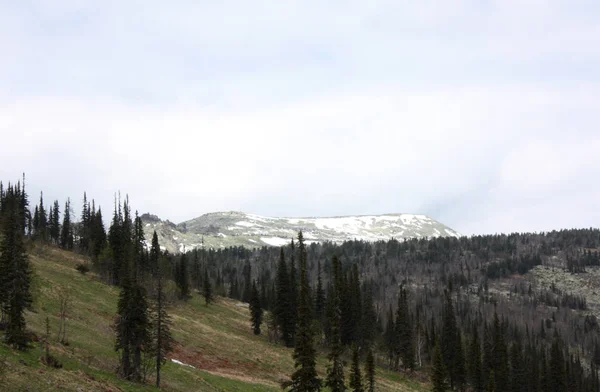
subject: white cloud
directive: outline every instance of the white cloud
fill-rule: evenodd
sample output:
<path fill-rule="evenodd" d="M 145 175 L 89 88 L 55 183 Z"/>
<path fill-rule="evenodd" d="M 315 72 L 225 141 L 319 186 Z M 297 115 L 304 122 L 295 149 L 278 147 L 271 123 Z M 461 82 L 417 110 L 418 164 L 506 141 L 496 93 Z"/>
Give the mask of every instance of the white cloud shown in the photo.
<path fill-rule="evenodd" d="M 334 3 L 312 2 L 238 2 L 198 3 L 106 2 L 101 6 L 75 1 L 41 2 L 28 7 L 7 4 L 0 6 L 0 50 L 6 60 L 0 66 L 0 133 L 4 144 L 0 162 L 0 179 L 16 179 L 23 170 L 28 173 L 33 192 L 42 187 L 48 198 L 79 198 L 84 189 L 108 208 L 117 189 L 130 193 L 134 207 L 178 222 L 212 210 L 237 209 L 268 215 L 333 215 L 396 212 L 430 213 L 462 232 L 536 230 L 564 225 L 589 225 L 599 215 L 590 214 L 599 188 L 586 179 L 598 174 L 599 79 L 598 75 L 600 30 L 593 18 L 595 5 L 540 1 L 452 2 L 423 1 L 410 4 L 387 1 Z M 586 196 L 570 190 L 587 186 Z"/>

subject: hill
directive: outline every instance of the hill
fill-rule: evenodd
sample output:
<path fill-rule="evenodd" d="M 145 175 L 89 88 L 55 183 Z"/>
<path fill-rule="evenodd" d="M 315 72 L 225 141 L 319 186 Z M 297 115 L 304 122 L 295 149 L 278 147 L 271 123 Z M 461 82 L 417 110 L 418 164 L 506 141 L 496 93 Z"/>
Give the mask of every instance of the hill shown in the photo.
<path fill-rule="evenodd" d="M 118 288 L 104 284 L 94 273 L 83 275 L 75 270 L 76 264 L 88 262 L 84 257 L 52 247 L 33 245 L 29 256 L 35 271 L 35 302 L 33 311 L 26 313 L 28 327 L 38 340 L 45 333 L 44 321 L 49 316 L 51 331 L 51 353 L 63 363 L 63 369 L 51 369 L 39 363 L 40 349 L 38 345 L 26 352 L 13 351 L 0 344 L 0 363 L 9 368 L 3 385 L 11 391 L 151 391 L 156 389 L 149 385 L 134 384 L 118 379 L 115 373 L 118 358 L 114 350 L 114 334 L 111 327 L 116 310 Z M 248 307 L 236 301 L 219 297 L 214 305 L 206 307 L 197 294 L 189 302 L 175 302 L 169 311 L 173 319 L 173 332 L 178 344 L 162 374 L 164 391 L 279 391 L 278 382 L 292 373 L 293 365 L 290 349 L 269 342 L 265 336 L 254 336 L 250 328 Z M 400 374 L 377 368 L 378 391 L 426 391 L 428 385 L 406 379 Z M 56 337 L 59 319 L 59 295 L 70 292 L 71 304 L 67 317 L 67 345 L 58 344 Z M 320 375 L 325 373 L 326 359 L 322 354 L 317 361 Z"/>
<path fill-rule="evenodd" d="M 353 240 L 360 240 L 373 242 L 381 240 L 430 237 L 460 237 L 459 233 L 426 215 L 402 214 L 388 214 L 384 215 L 298 218 L 268 217 L 239 212 L 215 212 L 178 224 L 174 224 L 149 214 L 142 215 L 146 239 L 150 241 L 153 231 L 157 231 L 160 244 L 172 254 L 199 247 L 220 248 L 231 246 L 259 247 L 266 246 L 279 246 L 287 244 L 299 231 L 303 232 L 307 243 L 327 241 L 337 243 Z"/>

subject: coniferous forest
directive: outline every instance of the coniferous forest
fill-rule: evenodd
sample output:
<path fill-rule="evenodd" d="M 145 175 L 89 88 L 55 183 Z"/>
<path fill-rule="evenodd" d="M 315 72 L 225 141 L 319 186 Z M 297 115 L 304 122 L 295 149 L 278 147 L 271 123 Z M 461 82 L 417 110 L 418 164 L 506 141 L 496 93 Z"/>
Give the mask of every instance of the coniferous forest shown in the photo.
<path fill-rule="evenodd" d="M 156 233 L 144 233 L 143 222 L 126 197 L 117 196 L 110 215 L 84 193 L 81 212 L 72 211 L 70 200 L 51 201 L 26 194 L 25 177 L 15 183 L 0 183 L 0 325 L 4 344 L 16 350 L 31 350 L 38 338 L 28 331 L 24 315 L 31 306 L 32 267 L 26 254 L 32 243 L 41 243 L 86 255 L 91 262 L 76 266 L 83 275 L 92 269 L 104 283 L 119 289 L 118 310 L 114 317 L 114 349 L 119 355 L 118 377 L 143 384 L 151 373 L 157 387 L 161 384 L 160 372 L 175 344 L 171 331 L 175 323 L 169 315 L 169 305 L 201 295 L 209 308 L 216 297 L 227 297 L 249 304 L 248 330 L 277 344 L 292 348 L 295 370 L 280 386 L 288 391 L 376 391 L 375 365 L 412 377 L 428 379 L 433 391 L 599 391 L 600 326 L 585 296 L 556 287 L 530 283 L 521 277 L 542 266 L 572 274 L 586 274 L 600 266 L 600 229 L 577 229 L 538 233 L 520 233 L 453 238 L 407 239 L 375 242 L 307 243 L 300 232 L 284 247 L 197 249 L 175 255 L 161 250 Z M 327 373 L 318 374 L 315 360 L 320 353 L 328 359 Z M 41 360 L 60 366 L 48 351 Z"/>

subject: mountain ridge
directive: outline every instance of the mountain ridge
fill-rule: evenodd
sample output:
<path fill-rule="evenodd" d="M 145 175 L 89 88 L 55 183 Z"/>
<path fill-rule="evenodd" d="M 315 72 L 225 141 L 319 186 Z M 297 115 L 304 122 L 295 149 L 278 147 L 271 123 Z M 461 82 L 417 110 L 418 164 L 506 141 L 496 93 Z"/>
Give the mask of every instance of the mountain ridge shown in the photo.
<path fill-rule="evenodd" d="M 178 253 L 200 247 L 213 248 L 222 248 L 230 246 L 260 247 L 285 245 L 302 230 L 307 243 L 320 242 L 332 242 L 339 243 L 352 240 L 362 240 L 372 242 L 381 240 L 432 237 L 461 237 L 460 233 L 426 215 L 419 214 L 393 213 L 374 215 L 358 215 L 319 217 L 269 217 L 237 211 L 208 212 L 198 217 L 177 224 L 148 213 L 141 215 L 148 245 L 155 230 L 163 247 L 171 253 Z"/>

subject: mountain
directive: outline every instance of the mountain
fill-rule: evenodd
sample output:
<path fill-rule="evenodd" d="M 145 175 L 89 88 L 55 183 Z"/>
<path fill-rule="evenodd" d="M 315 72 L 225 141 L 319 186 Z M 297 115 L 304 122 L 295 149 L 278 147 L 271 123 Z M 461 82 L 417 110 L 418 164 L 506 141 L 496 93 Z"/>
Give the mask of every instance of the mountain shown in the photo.
<path fill-rule="evenodd" d="M 161 246 L 170 252 L 175 253 L 199 247 L 216 248 L 234 246 L 258 247 L 267 246 L 280 246 L 286 244 L 301 230 L 307 243 L 328 241 L 338 243 L 351 240 L 377 241 L 381 240 L 428 237 L 460 237 L 458 232 L 425 215 L 403 214 L 395 214 L 309 218 L 266 217 L 240 212 L 217 212 L 205 214 L 194 219 L 178 224 L 162 220 L 155 215 L 147 214 L 141 215 L 148 244 L 150 242 L 153 231 L 157 232 Z"/>

